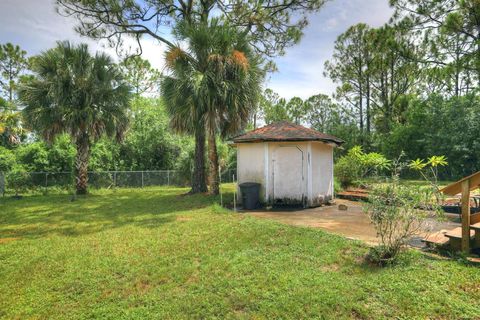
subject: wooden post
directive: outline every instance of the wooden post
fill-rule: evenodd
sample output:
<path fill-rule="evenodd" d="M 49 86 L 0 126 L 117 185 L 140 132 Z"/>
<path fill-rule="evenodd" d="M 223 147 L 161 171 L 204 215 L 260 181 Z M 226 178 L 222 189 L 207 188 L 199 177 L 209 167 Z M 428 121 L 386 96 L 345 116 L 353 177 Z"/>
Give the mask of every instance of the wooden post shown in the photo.
<path fill-rule="evenodd" d="M 461 248 L 464 253 L 469 253 L 470 247 L 470 181 L 471 180 L 467 179 L 462 182 L 461 189 L 462 189 L 461 198 L 461 213 L 462 231 L 462 235 Z"/>

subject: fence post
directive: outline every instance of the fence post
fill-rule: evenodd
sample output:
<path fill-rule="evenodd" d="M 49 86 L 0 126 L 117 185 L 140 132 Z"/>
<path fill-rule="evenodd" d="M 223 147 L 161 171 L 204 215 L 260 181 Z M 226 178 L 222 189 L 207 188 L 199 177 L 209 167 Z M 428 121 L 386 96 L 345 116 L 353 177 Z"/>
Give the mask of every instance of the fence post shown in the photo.
<path fill-rule="evenodd" d="M 167 186 L 170 186 L 170 170 L 167 170 Z"/>
<path fill-rule="evenodd" d="M 142 186 L 140 187 L 144 188 L 144 171 L 141 171 L 141 180 Z"/>
<path fill-rule="evenodd" d="M 114 171 L 114 176 L 113 183 L 115 189 L 117 184 L 116 177 L 117 171 Z"/>
<path fill-rule="evenodd" d="M 47 193 L 48 187 L 48 172 L 46 172 L 45 175 L 45 193 Z"/>
<path fill-rule="evenodd" d="M 233 202 L 234 208 L 234 212 L 238 211 L 236 209 L 236 197 L 237 189 L 235 185 L 234 192 Z M 235 182 L 235 174 L 233 174 L 232 177 L 233 182 Z"/>
<path fill-rule="evenodd" d="M 220 200 L 220 204 L 223 208 L 223 198 L 221 185 L 222 183 L 221 169 L 220 164 L 218 168 L 219 176 L 218 174 L 219 180 L 219 186 Z"/>
<path fill-rule="evenodd" d="M 6 188 L 5 177 L 4 172 L 0 171 L 0 194 L 2 194 L 2 196 L 5 196 Z"/>

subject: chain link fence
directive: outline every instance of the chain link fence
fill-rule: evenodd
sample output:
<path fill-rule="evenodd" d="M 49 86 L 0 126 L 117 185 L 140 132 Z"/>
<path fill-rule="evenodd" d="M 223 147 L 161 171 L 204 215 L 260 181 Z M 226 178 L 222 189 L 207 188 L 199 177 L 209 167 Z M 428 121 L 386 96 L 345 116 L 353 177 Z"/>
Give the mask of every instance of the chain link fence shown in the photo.
<path fill-rule="evenodd" d="M 155 170 L 151 171 L 96 171 L 88 172 L 88 182 L 89 188 L 99 189 L 104 188 L 108 189 L 113 188 L 140 188 L 154 186 L 176 186 L 181 187 L 190 185 L 190 179 L 189 175 L 179 171 L 173 170 Z M 20 175 L 9 175 L 9 173 L 0 172 L 0 195 L 21 193 L 26 192 L 33 192 L 48 193 L 49 190 L 56 190 L 73 191 L 75 176 L 70 172 L 27 172 Z M 221 173 L 221 183 L 233 182 L 233 178 L 235 174 L 235 170 L 227 170 Z"/>

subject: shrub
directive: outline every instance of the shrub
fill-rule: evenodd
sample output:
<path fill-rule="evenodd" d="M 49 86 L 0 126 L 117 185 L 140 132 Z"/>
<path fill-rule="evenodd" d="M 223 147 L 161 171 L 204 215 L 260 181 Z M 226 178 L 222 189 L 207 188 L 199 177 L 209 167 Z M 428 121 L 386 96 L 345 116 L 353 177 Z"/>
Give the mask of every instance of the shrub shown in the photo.
<path fill-rule="evenodd" d="M 18 194 L 27 190 L 30 182 L 30 176 L 23 166 L 19 165 L 15 165 L 7 174 L 6 176 L 7 186 L 15 190 L 15 195 L 18 196 L 20 195 Z"/>
<path fill-rule="evenodd" d="M 35 142 L 22 145 L 17 149 L 17 161 L 28 171 L 35 172 L 50 171 L 47 145 L 42 142 Z"/>
<path fill-rule="evenodd" d="M 192 177 L 192 173 L 194 165 L 194 157 L 195 147 L 193 143 L 188 143 L 183 146 L 182 150 L 175 166 L 175 170 L 177 170 L 179 175 L 178 178 L 180 181 L 185 182 L 185 185 L 189 185 Z"/>
<path fill-rule="evenodd" d="M 356 146 L 351 148 L 346 155 L 340 158 L 335 166 L 335 174 L 339 181 L 342 187 L 347 187 L 358 183 L 360 179 L 362 179 L 371 174 L 377 174 L 383 170 L 389 169 L 391 165 L 391 161 L 387 159 L 381 154 L 373 152 L 371 153 L 364 153 L 360 146 Z"/>
<path fill-rule="evenodd" d="M 399 184 L 399 177 L 401 168 L 406 165 L 395 162 L 394 172 L 391 182 L 375 187 L 369 194 L 368 202 L 364 207 L 375 229 L 380 240 L 380 245 L 371 249 L 367 257 L 370 262 L 383 266 L 394 262 L 398 254 L 405 246 L 410 238 L 426 228 L 425 218 L 429 215 L 438 215 L 442 212 L 436 197 L 438 189 L 407 186 Z M 429 213 L 423 208 L 433 209 L 433 213 Z"/>
<path fill-rule="evenodd" d="M 10 150 L 4 147 L 0 146 L 0 172 L 7 172 L 12 169 L 16 162 L 16 159 L 14 153 Z"/>

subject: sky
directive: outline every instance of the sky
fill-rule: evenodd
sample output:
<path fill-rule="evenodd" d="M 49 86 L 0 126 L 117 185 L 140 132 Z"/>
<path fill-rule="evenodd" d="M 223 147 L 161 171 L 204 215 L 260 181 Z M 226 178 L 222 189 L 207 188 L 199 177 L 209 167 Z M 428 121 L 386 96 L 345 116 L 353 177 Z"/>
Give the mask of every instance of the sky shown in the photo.
<path fill-rule="evenodd" d="M 373 27 L 381 26 L 388 21 L 393 11 L 388 4 L 388 0 L 331 0 L 318 12 L 310 15 L 309 23 L 299 44 L 287 49 L 286 54 L 275 59 L 279 71 L 269 75 L 265 87 L 270 88 L 286 99 L 297 95 L 304 99 L 319 93 L 330 94 L 335 91 L 335 84 L 329 79 L 323 76 L 324 62 L 332 57 L 335 39 L 352 25 L 359 23 L 365 23 Z M 56 13 L 53 0 L 0 0 L 0 43 L 10 42 L 19 45 L 31 55 L 37 54 L 54 46 L 57 40 L 69 40 L 75 42 L 87 42 L 92 50 L 103 50 L 116 57 L 116 52 L 104 43 L 81 37 L 74 31 L 75 19 L 64 17 Z M 150 38 L 142 38 L 143 58 L 148 60 L 155 68 L 162 69 L 165 46 Z M 134 41 L 125 44 L 134 50 Z"/>

